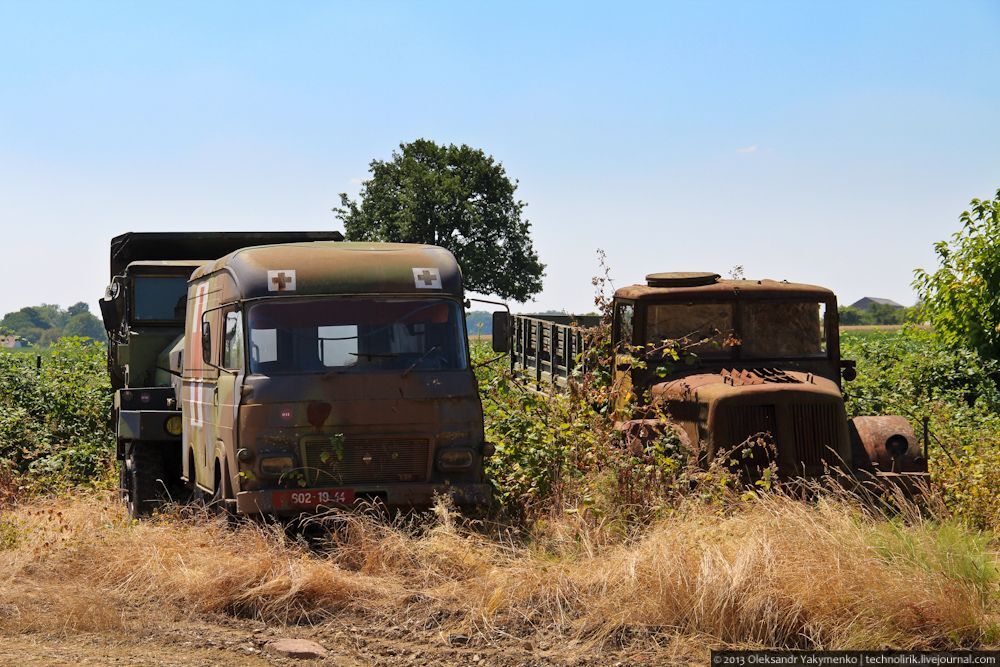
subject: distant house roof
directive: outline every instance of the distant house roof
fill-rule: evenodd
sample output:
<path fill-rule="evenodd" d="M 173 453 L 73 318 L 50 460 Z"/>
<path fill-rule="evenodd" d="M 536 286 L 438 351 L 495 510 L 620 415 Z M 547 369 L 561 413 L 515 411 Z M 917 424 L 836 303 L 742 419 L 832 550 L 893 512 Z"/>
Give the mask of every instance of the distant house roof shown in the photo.
<path fill-rule="evenodd" d="M 893 308 L 903 308 L 904 306 L 890 299 L 873 297 L 864 297 L 849 306 L 861 310 L 868 310 L 875 304 L 892 307 Z"/>
<path fill-rule="evenodd" d="M 21 342 L 16 336 L 12 335 L 8 335 L 6 336 L 0 336 L 0 347 L 5 348 L 14 348 L 21 347 Z"/>

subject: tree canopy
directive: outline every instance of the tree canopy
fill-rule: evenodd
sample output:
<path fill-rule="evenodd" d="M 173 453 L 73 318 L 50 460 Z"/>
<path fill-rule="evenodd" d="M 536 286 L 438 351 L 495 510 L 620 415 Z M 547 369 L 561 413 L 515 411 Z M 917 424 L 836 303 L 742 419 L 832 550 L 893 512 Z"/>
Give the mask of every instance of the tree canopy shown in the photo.
<path fill-rule="evenodd" d="M 346 239 L 353 241 L 379 241 L 434 244 L 453 252 L 462 269 L 466 287 L 473 291 L 512 299 L 522 302 L 541 291 L 544 265 L 540 263 L 530 237 L 530 222 L 521 216 L 526 203 L 515 199 L 517 183 L 507 176 L 502 165 L 480 150 L 464 145 L 441 146 L 432 141 L 421 139 L 400 146 L 389 161 L 373 160 L 370 164 L 371 178 L 363 184 L 358 202 L 351 200 L 345 192 L 341 194 L 341 207 L 333 209 L 344 223 Z"/>
<path fill-rule="evenodd" d="M 1000 359 L 1000 188 L 992 199 L 970 201 L 971 210 L 963 212 L 960 217 L 962 228 L 947 241 L 938 242 L 934 247 L 941 266 L 932 273 L 919 269 L 915 273 L 914 286 L 920 296 L 922 313 L 942 338 L 951 345 L 972 347 L 988 358 Z"/>
<path fill-rule="evenodd" d="M 25 307 L 17 311 L 7 313 L 0 321 L 0 332 L 9 332 L 32 344 L 43 346 L 47 346 L 64 336 L 74 336 L 87 337 L 99 341 L 107 340 L 101 321 L 91 314 L 87 303 L 79 302 L 64 310 L 57 305 L 47 304 Z"/>

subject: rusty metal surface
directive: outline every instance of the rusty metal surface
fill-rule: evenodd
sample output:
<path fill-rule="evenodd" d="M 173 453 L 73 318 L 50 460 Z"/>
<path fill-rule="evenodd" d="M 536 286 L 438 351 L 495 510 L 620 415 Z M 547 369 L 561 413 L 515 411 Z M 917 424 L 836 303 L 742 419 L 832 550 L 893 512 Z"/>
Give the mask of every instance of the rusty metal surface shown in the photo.
<path fill-rule="evenodd" d="M 659 299 L 674 301 L 710 301 L 723 299 L 752 298 L 772 299 L 779 298 L 810 299 L 820 301 L 836 298 L 831 290 L 818 286 L 765 279 L 763 280 L 722 280 L 706 285 L 671 287 L 651 287 L 647 285 L 633 285 L 620 288 L 615 292 L 615 298 L 620 299 L 638 300 Z"/>
<path fill-rule="evenodd" d="M 734 386 L 745 386 L 770 383 L 779 384 L 799 384 L 804 381 L 811 382 L 811 378 L 807 375 L 805 380 L 778 368 L 756 368 L 728 369 L 724 368 L 720 373 L 724 383 Z"/>
<path fill-rule="evenodd" d="M 763 434 L 769 436 L 776 447 L 779 472 L 786 475 L 817 475 L 825 473 L 824 465 L 837 466 L 850 465 L 852 457 L 843 402 L 837 383 L 825 378 L 795 371 L 782 371 L 785 381 L 769 382 L 731 383 L 732 369 L 715 373 L 699 373 L 654 385 L 650 390 L 654 402 L 689 433 L 702 433 L 701 446 L 709 457 L 738 445 L 749 438 Z"/>
<path fill-rule="evenodd" d="M 647 370 L 631 371 L 633 385 L 640 389 L 648 387 L 651 400 L 683 428 L 709 457 L 762 435 L 773 446 L 780 474 L 790 476 L 824 475 L 828 467 L 844 467 L 854 470 L 872 467 L 853 423 L 849 426 L 840 389 L 840 353 L 836 314 L 836 299 L 832 291 L 818 286 L 765 280 L 719 280 L 699 285 L 669 284 L 669 280 L 658 281 L 653 274 L 649 285 L 635 285 L 617 290 L 616 299 L 636 300 L 636 340 L 644 341 L 643 333 L 645 305 L 659 302 L 706 303 L 762 300 L 815 301 L 827 304 L 827 354 L 823 357 L 760 361 L 752 359 L 701 359 L 692 366 L 677 365 L 667 371 L 666 381 Z M 901 416 L 859 422 L 867 444 L 882 471 L 925 470 L 908 455 L 893 463 L 884 446 L 885 436 L 876 426 L 905 434 L 912 446 L 912 430 Z"/>
<path fill-rule="evenodd" d="M 863 416 L 850 419 L 851 438 L 858 456 L 864 456 L 866 460 L 859 461 L 859 467 L 864 467 L 882 473 L 894 473 L 927 472 L 927 464 L 921 445 L 908 421 L 902 416 Z M 887 444 L 892 437 L 900 437 L 906 441 L 905 451 L 892 452 Z"/>

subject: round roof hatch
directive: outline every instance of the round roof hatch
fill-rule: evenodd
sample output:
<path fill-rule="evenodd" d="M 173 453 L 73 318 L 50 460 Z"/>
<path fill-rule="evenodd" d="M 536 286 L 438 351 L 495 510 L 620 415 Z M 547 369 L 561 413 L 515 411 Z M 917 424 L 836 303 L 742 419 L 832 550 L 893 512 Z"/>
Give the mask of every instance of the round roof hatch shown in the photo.
<path fill-rule="evenodd" d="M 646 277 L 647 285 L 651 287 L 690 287 L 711 285 L 717 282 L 720 277 L 719 274 L 704 272 L 665 272 L 649 274 Z"/>

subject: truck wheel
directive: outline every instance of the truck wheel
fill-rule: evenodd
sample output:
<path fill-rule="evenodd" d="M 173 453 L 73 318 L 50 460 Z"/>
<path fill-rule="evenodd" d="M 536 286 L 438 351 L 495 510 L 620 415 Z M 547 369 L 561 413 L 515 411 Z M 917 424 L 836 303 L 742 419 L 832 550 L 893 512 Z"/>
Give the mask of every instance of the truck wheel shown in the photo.
<path fill-rule="evenodd" d="M 122 464 L 121 473 L 122 496 L 131 519 L 137 519 L 148 515 L 165 500 L 165 478 L 162 453 L 159 448 L 145 443 L 137 442 L 132 444 Z"/>

